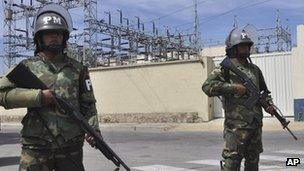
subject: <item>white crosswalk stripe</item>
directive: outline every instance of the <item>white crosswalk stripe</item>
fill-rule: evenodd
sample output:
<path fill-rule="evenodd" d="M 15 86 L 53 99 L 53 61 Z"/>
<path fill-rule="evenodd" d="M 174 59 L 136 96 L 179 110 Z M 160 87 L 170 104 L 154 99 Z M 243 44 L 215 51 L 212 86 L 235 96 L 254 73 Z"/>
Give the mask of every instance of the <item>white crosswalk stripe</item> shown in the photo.
<path fill-rule="evenodd" d="M 14 171 L 18 170 L 19 166 L 20 165 L 9 165 L 11 166 L 6 166 L 0 167 L 0 171 Z"/>
<path fill-rule="evenodd" d="M 219 167 L 220 163 L 220 160 L 207 159 L 205 160 L 198 160 L 185 162 L 188 163 L 199 164 L 206 165 L 215 166 Z M 279 169 L 283 169 L 285 168 L 280 166 L 274 165 L 260 165 L 259 168 L 261 170 L 274 171 Z M 242 168 L 244 164 L 242 162 Z M 272 170 L 269 170 L 270 169 Z"/>
<path fill-rule="evenodd" d="M 283 156 L 279 156 L 269 155 L 261 155 L 260 158 L 262 160 L 275 161 L 286 162 L 287 157 Z"/>
<path fill-rule="evenodd" d="M 275 151 L 275 153 L 279 153 L 290 154 L 303 155 L 304 155 L 304 151 L 292 150 L 282 150 L 280 151 Z"/>
<path fill-rule="evenodd" d="M 260 165 L 259 168 L 260 170 L 264 170 L 275 169 L 285 169 L 283 167 L 272 165 Z"/>
<path fill-rule="evenodd" d="M 201 164 L 206 165 L 219 166 L 220 164 L 220 160 L 207 159 L 205 160 L 201 160 L 189 161 L 185 163 Z"/>
<path fill-rule="evenodd" d="M 16 157 L 20 156 L 21 152 L 21 145 L 19 144 L 6 144 L 4 145 L 0 145 L 1 150 L 0 157 L 1 158 L 12 157 Z M 11 171 L 18 170 L 19 166 L 19 163 L 14 165 L 2 166 L 0 167 L 0 171 Z M 11 150 L 14 149 L 16 150 Z"/>
<path fill-rule="evenodd" d="M 150 165 L 148 166 L 133 167 L 132 169 L 134 169 L 142 171 L 195 171 L 197 170 L 181 168 L 163 165 Z M 282 166 L 274 165 L 260 165 L 259 168 L 259 170 L 264 171 L 300 171 L 300 168 L 287 168 Z M 213 166 L 219 167 L 219 164 L 220 160 L 208 159 L 204 160 L 199 160 L 184 162 L 187 163 L 197 164 Z M 265 157 L 268 158 L 269 156 Z M 277 159 L 279 158 L 274 158 Z M 276 159 L 275 161 L 277 161 Z M 243 165 L 242 166 L 243 168 Z"/>
<path fill-rule="evenodd" d="M 21 152 L 21 145 L 19 144 L 7 144 L 5 145 L 0 145 L 1 150 L 0 157 L 5 157 L 20 156 Z M 12 149 L 16 149 L 17 150 L 12 150 Z"/>
<path fill-rule="evenodd" d="M 290 157 L 297 157 L 302 156 L 304 155 L 304 151 L 298 150 L 281 150 L 277 151 L 274 151 L 271 153 L 276 155 L 261 155 L 260 158 L 261 163 L 259 167 L 259 170 L 264 171 L 297 171 L 304 170 L 303 167 L 303 162 L 301 158 L 301 163 L 300 167 L 285 167 L 285 163 L 287 158 Z M 132 170 L 137 171 L 200 171 L 203 169 L 190 169 L 186 168 L 181 165 L 179 166 L 180 167 L 171 165 L 172 166 L 164 165 L 154 165 L 140 166 L 132 167 Z M 21 145 L 17 144 L 9 144 L 5 145 L 1 145 L 2 151 L 0 155 L 0 157 L 6 157 L 19 156 L 20 154 Z M 197 165 L 203 165 L 210 166 L 211 168 L 215 167 L 219 168 L 220 163 L 220 159 L 206 159 L 202 160 L 199 160 L 187 161 L 180 163 L 180 164 L 184 163 Z M 13 165 L 0 167 L 0 171 L 4 171 L 17 170 L 19 166 L 18 165 Z M 12 148 L 17 149 L 15 150 L 11 150 Z M 242 166 L 243 168 L 243 164 L 242 162 Z"/>
<path fill-rule="evenodd" d="M 143 171 L 199 171 L 197 170 L 182 168 L 175 167 L 163 165 L 150 165 L 148 166 L 134 167 L 131 169 L 135 169 Z"/>

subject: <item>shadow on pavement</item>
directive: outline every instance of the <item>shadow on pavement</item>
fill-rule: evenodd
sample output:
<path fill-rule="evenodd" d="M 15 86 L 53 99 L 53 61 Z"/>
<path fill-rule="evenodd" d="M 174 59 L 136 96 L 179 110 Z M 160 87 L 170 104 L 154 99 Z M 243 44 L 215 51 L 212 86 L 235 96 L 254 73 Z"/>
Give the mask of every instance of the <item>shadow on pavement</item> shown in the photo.
<path fill-rule="evenodd" d="M 20 160 L 20 156 L 15 156 L 11 157 L 1 157 L 0 160 L 0 167 L 12 165 L 18 165 Z"/>

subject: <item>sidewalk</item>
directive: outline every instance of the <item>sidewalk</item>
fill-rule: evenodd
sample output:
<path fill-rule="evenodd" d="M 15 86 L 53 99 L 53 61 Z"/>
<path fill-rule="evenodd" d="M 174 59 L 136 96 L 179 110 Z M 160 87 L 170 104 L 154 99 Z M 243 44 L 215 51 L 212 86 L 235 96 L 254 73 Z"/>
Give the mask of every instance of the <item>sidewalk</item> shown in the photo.
<path fill-rule="evenodd" d="M 123 123 L 117 124 L 107 124 L 103 125 L 101 124 L 102 127 L 112 127 L 124 129 L 128 130 L 131 129 L 140 130 L 144 129 L 146 130 L 153 129 L 153 130 L 157 129 L 165 131 L 190 131 L 194 132 L 205 131 L 223 131 L 223 126 L 224 120 L 225 119 L 221 118 L 219 119 L 215 119 L 211 121 L 207 122 L 199 123 L 149 123 L 141 124 L 131 123 L 127 124 Z M 275 118 L 264 118 L 263 121 L 263 131 L 282 131 L 282 127 L 279 121 Z M 290 123 L 288 127 L 293 131 L 303 131 L 304 133 L 304 122 L 294 122 L 293 118 L 288 118 L 286 119 L 290 121 Z"/>
<path fill-rule="evenodd" d="M 176 131 L 203 131 L 201 130 L 210 131 L 222 131 L 223 129 L 224 119 L 222 118 L 218 119 L 216 119 L 209 122 L 204 123 L 186 124 L 181 124 L 177 125 L 174 129 Z M 264 118 L 263 121 L 263 131 L 282 131 L 282 127 L 279 121 L 275 118 Z M 288 118 L 286 119 L 290 121 L 290 123 L 288 127 L 293 131 L 304 131 L 304 122 L 294 122 L 294 119 L 292 118 Z"/>
<path fill-rule="evenodd" d="M 100 123 L 101 130 L 102 129 L 114 130 L 127 131 L 168 131 L 172 132 L 177 131 L 187 131 L 191 132 L 210 131 L 222 131 L 223 129 L 223 124 L 224 120 L 225 119 L 221 118 L 219 119 L 215 119 L 209 122 L 197 123 L 144 123 L 140 124 L 136 123 Z M 275 118 L 264 118 L 263 123 L 264 123 L 263 130 L 264 131 L 282 131 L 282 126 L 281 126 L 279 121 Z M 290 121 L 289 128 L 293 131 L 304 131 L 304 122 L 294 122 L 293 118 L 286 118 Z M 13 127 L 17 128 L 15 127 L 21 128 L 21 123 L 17 123 L 11 122 L 9 123 L 2 123 L 1 127 L 4 128 Z"/>

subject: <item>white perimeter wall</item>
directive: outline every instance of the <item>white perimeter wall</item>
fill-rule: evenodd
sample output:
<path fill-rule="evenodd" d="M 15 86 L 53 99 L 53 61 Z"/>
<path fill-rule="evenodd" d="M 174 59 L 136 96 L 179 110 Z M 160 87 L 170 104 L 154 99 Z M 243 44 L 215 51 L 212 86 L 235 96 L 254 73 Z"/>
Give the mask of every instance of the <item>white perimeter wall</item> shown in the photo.
<path fill-rule="evenodd" d="M 207 77 L 207 73 L 211 71 L 212 67 L 213 66 L 207 67 L 208 65 L 213 64 L 211 59 L 207 59 L 210 61 L 205 61 L 203 66 L 199 60 L 173 62 L 135 66 L 120 67 L 101 69 L 93 69 L 90 73 L 97 102 L 97 106 L 99 113 L 112 114 L 130 114 L 134 113 L 138 114 L 163 113 L 196 112 L 205 121 L 212 119 L 212 114 L 210 98 L 204 95 L 201 89 L 202 83 Z"/>

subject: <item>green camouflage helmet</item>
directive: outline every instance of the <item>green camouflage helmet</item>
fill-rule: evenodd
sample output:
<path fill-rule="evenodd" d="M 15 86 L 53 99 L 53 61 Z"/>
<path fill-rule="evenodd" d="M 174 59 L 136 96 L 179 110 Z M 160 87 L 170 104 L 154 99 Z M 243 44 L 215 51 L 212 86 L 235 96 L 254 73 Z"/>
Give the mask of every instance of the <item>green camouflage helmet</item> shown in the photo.
<path fill-rule="evenodd" d="M 225 41 L 226 47 L 226 51 L 230 50 L 230 49 L 239 44 L 240 44 L 244 43 L 249 45 L 250 47 L 254 44 L 252 40 L 250 39 L 248 35 L 244 29 L 234 28 L 230 33 L 226 39 L 226 43 Z"/>

